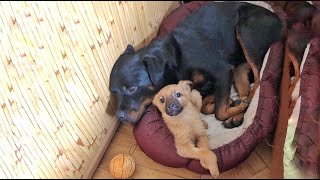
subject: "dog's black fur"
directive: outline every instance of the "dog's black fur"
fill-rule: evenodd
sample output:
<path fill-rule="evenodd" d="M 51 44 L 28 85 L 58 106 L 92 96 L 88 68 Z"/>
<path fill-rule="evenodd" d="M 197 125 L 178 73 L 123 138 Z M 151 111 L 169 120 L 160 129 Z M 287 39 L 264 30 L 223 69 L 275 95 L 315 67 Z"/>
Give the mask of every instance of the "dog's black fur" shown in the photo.
<path fill-rule="evenodd" d="M 281 39 L 281 30 L 282 26 L 278 17 L 270 11 L 258 6 L 247 3 L 239 2 L 215 2 L 204 6 L 187 17 L 178 26 L 173 32 L 151 43 L 145 47 L 137 51 L 129 44 L 127 48 L 115 63 L 111 72 L 110 79 L 110 90 L 116 97 L 118 104 L 116 116 L 123 122 L 137 122 L 141 117 L 144 112 L 146 107 L 150 104 L 153 97 L 161 88 L 168 84 L 176 83 L 180 80 L 190 80 L 192 72 L 198 71 L 204 74 L 207 80 L 205 91 L 200 91 L 202 96 L 213 94 L 215 97 L 215 107 L 214 112 L 218 120 L 225 120 L 245 110 L 249 106 L 245 103 L 241 102 L 237 107 L 229 107 L 229 99 L 231 86 L 233 82 L 233 70 L 242 64 L 249 63 L 252 70 L 259 71 L 262 65 L 264 56 L 271 45 Z M 259 79 L 255 73 L 255 83 L 259 83 Z M 198 85 L 197 89 L 202 89 Z"/>

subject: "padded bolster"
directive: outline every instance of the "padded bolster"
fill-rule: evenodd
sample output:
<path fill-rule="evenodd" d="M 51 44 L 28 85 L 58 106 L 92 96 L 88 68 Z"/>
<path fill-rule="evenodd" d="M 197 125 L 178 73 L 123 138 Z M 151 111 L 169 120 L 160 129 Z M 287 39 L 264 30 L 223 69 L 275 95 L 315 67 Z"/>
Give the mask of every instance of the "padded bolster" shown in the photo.
<path fill-rule="evenodd" d="M 265 138 L 273 129 L 278 118 L 280 78 L 282 74 L 283 61 L 283 47 L 281 43 L 274 43 L 270 49 L 270 53 L 261 81 L 258 108 L 253 122 L 242 135 L 230 143 L 213 150 L 218 159 L 218 164 L 220 172 L 228 171 L 243 162 L 253 151 L 257 144 Z M 182 157 L 177 154 L 174 142 L 173 136 L 166 126 L 162 119 L 161 114 L 154 105 L 152 105 L 147 108 L 146 112 L 140 121 L 135 126 L 133 130 L 137 143 L 142 151 L 154 161 L 166 166 L 180 168 L 186 168 L 194 172 L 204 174 L 209 174 L 209 171 L 203 168 L 198 160 Z M 172 31 L 176 26 L 180 22 L 188 15 L 207 3 L 208 2 L 191 2 L 181 6 L 164 19 L 158 33 L 158 37 Z"/>

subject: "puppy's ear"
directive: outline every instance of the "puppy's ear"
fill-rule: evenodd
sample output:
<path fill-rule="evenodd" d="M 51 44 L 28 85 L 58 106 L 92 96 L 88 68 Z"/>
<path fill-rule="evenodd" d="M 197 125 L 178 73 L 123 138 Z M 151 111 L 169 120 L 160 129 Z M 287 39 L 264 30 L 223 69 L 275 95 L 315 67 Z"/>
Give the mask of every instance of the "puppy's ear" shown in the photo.
<path fill-rule="evenodd" d="M 122 55 L 127 54 L 134 54 L 135 52 L 134 47 L 130 44 L 128 44 L 126 49 L 122 54 Z"/>
<path fill-rule="evenodd" d="M 179 81 L 178 85 L 184 90 L 187 91 L 191 91 L 191 86 L 194 84 L 190 81 L 188 80 L 181 80 L 183 81 Z"/>
<path fill-rule="evenodd" d="M 165 67 L 166 63 L 162 60 L 152 55 L 145 55 L 142 60 L 147 70 L 149 77 L 150 80 L 154 86 L 157 86 L 161 84 L 162 83 L 161 81 L 164 75 Z"/>

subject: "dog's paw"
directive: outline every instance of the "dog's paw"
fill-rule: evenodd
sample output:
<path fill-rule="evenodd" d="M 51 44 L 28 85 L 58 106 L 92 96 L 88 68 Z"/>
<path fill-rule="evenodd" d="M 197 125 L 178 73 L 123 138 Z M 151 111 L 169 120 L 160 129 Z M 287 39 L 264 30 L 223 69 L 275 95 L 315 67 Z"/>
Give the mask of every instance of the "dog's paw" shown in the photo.
<path fill-rule="evenodd" d="M 209 169 L 210 173 L 213 178 L 218 178 L 218 177 L 220 174 L 217 166 L 215 164 L 215 166 Z"/>
<path fill-rule="evenodd" d="M 202 166 L 203 167 L 209 170 L 212 177 L 217 178 L 219 175 L 219 171 L 217 162 L 217 158 L 215 154 L 210 150 L 209 149 L 207 150 L 202 150 L 200 159 L 200 163 Z"/>
<path fill-rule="evenodd" d="M 249 106 L 250 102 L 251 102 L 252 98 L 247 97 L 243 99 L 236 99 L 233 104 L 233 106 L 229 105 L 232 107 L 234 107 L 240 105 L 241 103 L 247 105 L 245 106 Z"/>
<path fill-rule="evenodd" d="M 205 129 L 208 129 L 208 123 L 206 121 L 202 120 L 201 120 L 203 125 Z"/>
<path fill-rule="evenodd" d="M 237 106 L 241 104 L 241 99 L 237 99 L 234 101 L 234 105 L 232 106 Z"/>
<path fill-rule="evenodd" d="M 229 101 L 229 105 L 230 107 L 234 107 L 235 105 L 235 101 L 231 99 Z"/>
<path fill-rule="evenodd" d="M 232 117 L 227 120 L 222 122 L 222 124 L 225 128 L 230 129 L 241 126 L 243 124 L 244 118 L 244 113 L 239 113 L 241 114 L 238 114 Z"/>
<path fill-rule="evenodd" d="M 211 156 L 212 157 L 208 157 L 206 160 L 202 161 L 203 167 L 205 167 L 209 170 L 211 175 L 213 178 L 217 178 L 219 175 L 219 171 L 216 159 L 215 159 Z"/>

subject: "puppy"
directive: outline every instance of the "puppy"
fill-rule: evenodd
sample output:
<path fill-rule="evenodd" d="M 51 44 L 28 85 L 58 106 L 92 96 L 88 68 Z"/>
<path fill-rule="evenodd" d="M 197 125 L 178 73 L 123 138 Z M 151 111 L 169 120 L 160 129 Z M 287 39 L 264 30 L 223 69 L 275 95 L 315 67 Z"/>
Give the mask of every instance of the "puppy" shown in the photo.
<path fill-rule="evenodd" d="M 200 111 L 202 104 L 202 98 L 200 94 L 197 90 L 191 90 L 192 81 L 181 81 L 177 84 L 168 85 L 161 89 L 155 96 L 152 102 L 161 111 L 163 119 L 168 128 L 174 136 L 175 146 L 179 155 L 183 157 L 199 159 L 201 164 L 204 168 L 209 169 L 210 173 L 213 177 L 217 177 L 219 174 L 216 155 L 210 150 L 208 140 L 205 130 L 208 124 L 200 119 Z"/>

